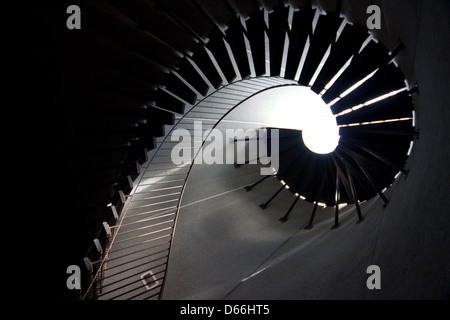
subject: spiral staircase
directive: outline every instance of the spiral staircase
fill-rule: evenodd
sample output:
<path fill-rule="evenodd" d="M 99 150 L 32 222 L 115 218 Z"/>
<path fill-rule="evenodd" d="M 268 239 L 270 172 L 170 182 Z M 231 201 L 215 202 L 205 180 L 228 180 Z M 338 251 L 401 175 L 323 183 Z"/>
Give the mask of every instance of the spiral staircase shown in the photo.
<path fill-rule="evenodd" d="M 74 156 L 67 160 L 74 183 L 72 212 L 81 212 L 79 224 L 68 237 L 78 246 L 77 253 L 85 281 L 77 297 L 83 299 L 161 299 L 180 204 L 192 165 L 175 165 L 169 154 L 176 144 L 170 138 L 170 133 L 179 128 L 193 132 L 195 119 L 205 119 L 204 131 L 213 128 L 230 112 L 246 100 L 267 90 L 283 86 L 307 86 L 325 101 L 336 118 L 341 138 L 335 151 L 325 155 L 312 153 L 301 140 L 301 131 L 280 128 L 280 166 L 274 177 L 280 181 L 271 198 L 262 200 L 261 209 L 265 209 L 280 192 L 292 192 L 294 201 L 278 219 L 285 224 L 299 200 L 310 203 L 312 212 L 306 230 L 312 229 L 318 206 L 333 207 L 335 212 L 333 228 L 340 227 L 339 212 L 342 204 L 354 206 L 357 223 L 364 221 L 363 203 L 378 196 L 386 206 L 390 202 L 384 193 L 401 176 L 408 178 L 407 161 L 419 132 L 415 127 L 413 96 L 418 88 L 409 84 L 395 61 L 396 55 L 405 49 L 400 40 L 395 48 L 387 48 L 370 34 L 366 27 L 354 24 L 340 14 L 342 1 L 334 1 L 332 10 L 324 10 L 308 1 L 297 5 L 275 1 L 172 1 L 144 0 L 133 2 L 110 0 L 83 1 L 83 29 L 71 55 L 80 57 L 87 66 L 71 72 L 88 72 L 81 96 L 70 103 L 68 126 L 76 136 L 70 144 L 70 151 Z M 255 176 L 255 183 L 247 186 L 247 192 L 257 187 L 266 178 Z"/>

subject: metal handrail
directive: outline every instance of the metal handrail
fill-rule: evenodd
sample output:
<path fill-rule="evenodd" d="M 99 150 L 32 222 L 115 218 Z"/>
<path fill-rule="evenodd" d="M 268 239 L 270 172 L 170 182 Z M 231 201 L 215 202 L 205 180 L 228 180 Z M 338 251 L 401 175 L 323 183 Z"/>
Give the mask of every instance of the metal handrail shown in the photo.
<path fill-rule="evenodd" d="M 215 90 L 192 106 L 173 126 L 164 139 L 158 146 L 152 157 L 147 163 L 147 168 L 150 168 L 153 160 L 164 145 L 167 138 L 181 123 L 191 112 L 195 112 L 195 107 L 200 106 L 207 99 L 227 88 L 236 86 L 236 89 L 244 87 L 258 91 L 252 93 L 247 91 L 248 95 L 231 106 L 219 119 L 215 121 L 214 128 L 233 110 L 244 102 L 258 94 L 271 89 L 288 86 L 298 86 L 298 83 L 280 78 L 276 79 L 280 81 L 272 81 L 274 77 L 261 76 L 255 78 L 239 80 L 225 85 Z M 104 252 L 100 263 L 90 284 L 81 299 L 86 299 L 89 295 L 95 299 L 99 296 L 98 293 L 101 293 L 104 274 L 110 253 L 117 236 L 129 209 L 129 207 L 137 188 L 142 180 L 146 170 L 142 170 L 140 175 L 136 180 L 137 182 L 127 198 L 123 208 L 122 208 L 119 221 L 113 229 L 114 231 Z M 175 234 L 177 217 L 180 209 L 180 205 L 183 197 L 187 182 L 195 160 L 201 149 L 201 147 L 196 153 L 192 160 L 187 172 L 182 176 L 185 176 L 183 183 L 178 187 L 181 187 L 177 205 L 173 207 L 174 212 L 170 214 L 175 214 L 173 220 L 173 226 L 167 229 L 172 229 L 171 235 L 164 235 L 165 238 L 170 236 L 169 245 L 165 273 L 168 268 L 173 241 L 172 240 Z M 163 280 L 160 286 L 161 290 L 157 295 L 160 300 L 163 294 L 166 274 L 161 279 Z M 247 86 L 247 82 L 253 80 L 258 84 L 253 87 Z M 264 87 L 260 81 L 264 79 L 271 83 Z M 203 147 L 207 137 L 201 142 Z M 223 105 L 220 101 L 216 103 Z M 241 85 L 243 81 L 246 85 Z M 134 245 L 129 247 L 136 247 Z"/>

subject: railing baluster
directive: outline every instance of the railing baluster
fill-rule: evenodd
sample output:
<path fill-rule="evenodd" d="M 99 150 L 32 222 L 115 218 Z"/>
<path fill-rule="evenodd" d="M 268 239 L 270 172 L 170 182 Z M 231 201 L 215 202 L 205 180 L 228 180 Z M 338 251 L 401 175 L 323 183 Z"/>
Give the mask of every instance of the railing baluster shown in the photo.
<path fill-rule="evenodd" d="M 294 201 L 291 205 L 287 212 L 283 217 L 279 219 L 279 221 L 285 223 L 288 219 L 288 217 L 292 210 L 295 206 L 297 202 L 300 198 L 300 195 L 297 195 Z"/>
<path fill-rule="evenodd" d="M 280 193 L 281 193 L 282 190 L 286 188 L 285 187 L 284 185 L 273 195 L 272 196 L 269 200 L 259 206 L 261 207 L 259 208 L 266 209 L 269 203 Z"/>

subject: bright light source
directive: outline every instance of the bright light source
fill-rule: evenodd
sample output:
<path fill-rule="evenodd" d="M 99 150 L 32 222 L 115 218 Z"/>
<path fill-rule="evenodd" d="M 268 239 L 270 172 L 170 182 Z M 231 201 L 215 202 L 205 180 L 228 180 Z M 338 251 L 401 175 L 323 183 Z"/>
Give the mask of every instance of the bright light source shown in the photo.
<path fill-rule="evenodd" d="M 346 203 L 342 203 L 338 205 L 339 210 L 340 209 L 345 207 L 349 204 Z"/>
<path fill-rule="evenodd" d="M 320 96 L 319 96 L 310 90 L 305 92 L 302 98 L 308 105 L 307 113 L 309 121 L 305 125 L 302 132 L 302 137 L 305 144 L 308 149 L 315 153 L 322 154 L 327 154 L 333 152 L 339 144 L 340 137 L 339 134 L 339 128 L 337 125 L 336 120 L 330 108 L 325 103 Z M 298 102 L 304 103 L 301 100 Z"/>
<path fill-rule="evenodd" d="M 313 152 L 320 154 L 327 154 L 333 152 L 338 145 L 340 137 L 336 120 L 330 108 L 328 108 L 323 99 L 308 87 L 293 85 L 265 91 L 241 105 L 242 111 L 238 116 L 242 119 L 244 117 L 251 119 L 255 122 L 263 124 L 267 127 L 296 130 L 302 131 L 302 135 L 303 141 L 306 147 Z M 233 119 L 233 114 L 228 115 L 228 119 Z"/>
<path fill-rule="evenodd" d="M 319 19 L 320 14 L 321 15 L 319 10 L 316 10 L 315 15 L 312 22 L 312 34 L 316 33 L 315 32 L 316 27 Z"/>
<path fill-rule="evenodd" d="M 328 58 L 331 52 L 331 49 L 332 45 L 330 44 L 319 65 L 319 66 L 316 70 L 309 83 L 309 86 L 312 87 L 320 73 Z"/>
<path fill-rule="evenodd" d="M 304 66 L 306 59 L 308 51 L 309 53 L 310 41 L 310 36 L 308 35 L 306 43 L 304 48 L 303 51 L 299 65 L 294 79 L 297 81 L 299 81 L 300 76 Z"/>
<path fill-rule="evenodd" d="M 344 115 L 375 103 L 389 98 L 394 96 L 408 89 L 406 87 L 401 89 L 397 90 L 391 92 L 378 97 L 371 100 L 348 109 L 341 112 L 337 115 L 338 117 Z"/>
<path fill-rule="evenodd" d="M 362 52 L 366 46 L 371 42 L 369 41 L 373 41 L 377 42 L 376 39 L 374 39 L 372 35 L 369 35 L 368 39 L 367 37 L 366 39 L 363 43 L 358 53 L 358 54 Z"/>
<path fill-rule="evenodd" d="M 407 153 L 408 156 L 410 156 L 414 145 L 414 141 L 411 141 L 409 149 Z"/>
<path fill-rule="evenodd" d="M 342 33 L 342 32 L 347 24 L 347 20 L 345 19 L 343 19 L 343 20 L 338 30 L 337 29 L 337 33 L 336 37 L 335 42 L 337 42 Z"/>
<path fill-rule="evenodd" d="M 343 98 L 355 90 L 360 86 L 363 84 L 373 76 L 379 69 L 377 69 L 370 74 L 361 80 L 359 81 L 355 84 L 340 95 L 340 98 Z"/>
<path fill-rule="evenodd" d="M 342 74 L 348 67 L 350 65 L 353 58 L 353 55 L 340 70 L 330 81 L 325 87 L 324 89 L 325 91 L 329 90 L 332 86 Z"/>
<path fill-rule="evenodd" d="M 330 107 L 336 103 L 340 100 L 342 99 L 339 97 L 336 98 L 326 105 L 329 107 Z"/>
<path fill-rule="evenodd" d="M 355 111 L 360 109 L 364 107 L 366 105 L 362 104 L 359 104 L 361 105 L 358 105 L 352 108 L 351 111 Z"/>
<path fill-rule="evenodd" d="M 404 91 L 408 89 L 407 88 L 403 88 L 403 89 L 393 91 L 389 93 L 376 98 L 366 102 L 365 105 L 366 106 L 383 100 L 396 95 L 399 93 Z"/>
<path fill-rule="evenodd" d="M 339 129 L 338 126 L 336 131 L 334 128 L 329 129 L 325 129 L 321 128 L 320 129 L 304 130 L 302 134 L 303 140 L 308 149 L 315 153 L 320 154 L 327 154 L 332 152 L 335 150 L 339 143 L 340 138 L 339 133 Z"/>
<path fill-rule="evenodd" d="M 371 122 L 355 123 L 349 124 L 339 125 L 340 128 L 349 127 L 353 127 L 367 125 L 379 124 L 390 123 L 413 120 L 411 119 L 413 118 L 407 117 L 405 118 L 391 119 L 385 120 L 369 121 Z"/>
<path fill-rule="evenodd" d="M 351 109 L 348 109 L 336 115 L 337 117 L 340 116 L 350 113 L 354 110 Z"/>

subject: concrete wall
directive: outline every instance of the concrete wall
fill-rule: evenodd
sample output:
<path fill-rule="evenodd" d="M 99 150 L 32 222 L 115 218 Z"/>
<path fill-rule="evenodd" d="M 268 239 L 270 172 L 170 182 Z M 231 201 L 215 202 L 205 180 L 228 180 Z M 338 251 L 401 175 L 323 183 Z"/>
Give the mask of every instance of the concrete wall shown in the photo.
<path fill-rule="evenodd" d="M 369 293 L 367 298 L 435 298 L 450 297 L 450 211 L 447 202 L 450 185 L 450 157 L 449 128 L 450 114 L 448 90 L 449 86 L 447 78 L 450 73 L 449 55 L 450 51 L 449 33 L 450 29 L 450 2 L 438 1 L 382 1 L 382 6 L 388 9 L 388 15 L 385 19 L 386 30 L 380 31 L 379 39 L 389 45 L 399 37 L 404 41 L 406 49 L 398 58 L 399 65 L 405 71 L 410 83 L 418 82 L 420 94 L 414 96 L 417 119 L 417 126 L 420 130 L 420 138 L 416 143 L 408 165 L 410 173 L 406 181 L 402 179 L 395 189 L 391 202 L 384 212 L 372 262 L 379 265 L 383 272 L 383 290 Z"/>

